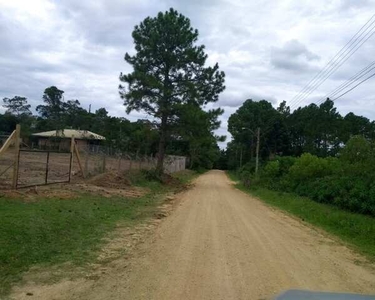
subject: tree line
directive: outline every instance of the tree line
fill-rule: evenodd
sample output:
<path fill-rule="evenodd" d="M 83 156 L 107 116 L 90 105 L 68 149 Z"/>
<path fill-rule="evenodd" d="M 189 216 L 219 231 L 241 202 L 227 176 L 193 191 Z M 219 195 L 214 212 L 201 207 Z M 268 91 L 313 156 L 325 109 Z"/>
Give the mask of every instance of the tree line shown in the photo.
<path fill-rule="evenodd" d="M 254 161 L 257 139 L 253 133 L 260 127 L 260 156 L 263 161 L 269 160 L 276 156 L 300 156 L 304 153 L 309 153 L 321 157 L 336 156 L 352 136 L 360 135 L 369 140 L 375 140 L 375 122 L 351 112 L 343 116 L 337 111 L 333 101 L 328 99 L 319 106 L 313 103 L 295 110 L 292 113 L 284 100 L 277 108 L 266 100 L 256 101 L 249 99 L 228 119 L 228 130 L 234 138 L 228 144 L 227 151 L 223 152 L 221 161 L 224 165 L 223 168 L 235 169 Z"/>
<path fill-rule="evenodd" d="M 21 124 L 21 136 L 26 140 L 30 138 L 32 133 L 53 130 L 71 129 L 88 130 L 106 137 L 103 146 L 111 147 L 112 149 L 133 155 L 157 155 L 158 150 L 159 132 L 157 123 L 142 119 L 132 122 L 125 118 L 110 116 L 106 108 L 99 108 L 95 112 L 91 112 L 82 107 L 79 100 L 64 100 L 64 91 L 52 86 L 46 88 L 42 96 L 43 103 L 35 108 L 36 113 L 32 113 L 32 109 L 26 97 L 16 96 L 3 99 L 3 107 L 7 109 L 4 114 L 0 114 L 0 133 L 5 134 L 11 133 L 15 128 L 16 124 Z M 221 124 L 216 120 L 222 112 L 221 110 L 214 110 L 206 112 L 198 108 L 192 109 L 185 109 L 180 111 L 181 125 L 174 130 L 174 134 L 168 141 L 167 150 L 168 154 L 182 155 L 191 157 L 189 167 L 196 168 L 210 168 L 221 153 L 216 142 L 218 138 L 212 132 Z"/>
<path fill-rule="evenodd" d="M 291 112 L 285 101 L 281 103 L 279 107 L 274 108 L 271 103 L 264 100 L 257 102 L 248 99 L 229 119 L 229 130 L 233 136 L 233 140 L 228 144 L 227 150 L 223 152 L 219 161 L 221 167 L 235 169 L 245 185 L 255 188 L 263 187 L 284 192 L 291 192 L 302 196 L 306 196 L 315 201 L 332 205 L 355 212 L 375 216 L 375 135 L 375 122 L 364 117 L 349 113 L 343 116 L 335 109 L 333 100 L 328 99 L 320 105 L 311 104 Z M 261 161 L 259 173 L 255 175 L 255 137 L 249 133 L 261 127 L 260 146 L 260 155 Z"/>

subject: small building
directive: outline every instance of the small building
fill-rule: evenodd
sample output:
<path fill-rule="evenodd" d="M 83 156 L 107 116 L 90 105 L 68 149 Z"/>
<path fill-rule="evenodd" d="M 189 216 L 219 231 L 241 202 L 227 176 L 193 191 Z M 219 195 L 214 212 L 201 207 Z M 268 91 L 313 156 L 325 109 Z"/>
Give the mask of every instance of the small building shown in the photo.
<path fill-rule="evenodd" d="M 105 137 L 87 130 L 64 129 L 62 130 L 55 130 L 37 133 L 32 134 L 32 137 L 35 137 L 39 149 L 46 149 L 64 151 L 69 151 L 71 144 L 71 139 L 74 137 L 77 145 L 79 149 L 86 149 L 91 147 L 99 146 L 105 139 Z"/>

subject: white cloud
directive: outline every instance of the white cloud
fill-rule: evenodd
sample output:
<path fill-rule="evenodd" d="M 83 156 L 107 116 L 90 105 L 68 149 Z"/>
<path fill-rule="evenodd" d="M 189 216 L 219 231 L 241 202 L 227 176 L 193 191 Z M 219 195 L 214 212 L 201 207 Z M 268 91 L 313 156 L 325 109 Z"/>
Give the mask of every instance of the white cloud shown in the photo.
<path fill-rule="evenodd" d="M 120 72 L 130 72 L 130 68 L 123 60 L 124 52 L 133 52 L 131 33 L 134 26 L 148 16 L 152 16 L 172 6 L 190 18 L 193 26 L 200 31 L 199 43 L 205 43 L 210 65 L 219 61 L 220 68 L 226 72 L 226 89 L 215 106 L 222 105 L 226 109 L 220 134 L 224 133 L 227 118 L 247 99 L 251 98 L 255 100 L 266 99 L 277 105 L 281 100 L 290 100 L 341 48 L 372 15 L 375 7 L 375 0 L 309 0 L 303 1 L 291 0 L 269 1 L 263 0 L 248 1 L 236 0 L 147 0 L 143 1 L 123 0 L 64 0 L 0 0 L 0 70 L 2 79 L 0 83 L 0 98 L 20 95 L 28 97 L 34 107 L 40 103 L 43 91 L 47 86 L 54 85 L 65 91 L 65 99 L 79 99 L 86 109 L 91 103 L 93 110 L 104 106 L 112 114 L 133 119 L 146 116 L 135 112 L 127 116 L 118 93 L 118 77 Z M 320 98 L 372 61 L 375 50 L 375 35 L 328 80 L 301 105 Z M 371 104 L 374 99 L 374 84 L 370 81 L 337 101 L 337 106 L 342 113 L 353 111 L 371 119 L 375 119 L 375 110 Z"/>

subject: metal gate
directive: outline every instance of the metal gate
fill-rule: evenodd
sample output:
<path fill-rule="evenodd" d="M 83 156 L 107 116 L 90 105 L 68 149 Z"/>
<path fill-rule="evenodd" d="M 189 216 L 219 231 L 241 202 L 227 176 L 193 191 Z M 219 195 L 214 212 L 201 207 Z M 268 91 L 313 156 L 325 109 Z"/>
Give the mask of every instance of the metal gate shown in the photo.
<path fill-rule="evenodd" d="M 68 183 L 71 181 L 72 159 L 72 152 L 46 151 L 33 150 L 25 149 L 21 149 L 18 153 L 18 167 L 16 188 L 20 188 L 59 183 Z"/>

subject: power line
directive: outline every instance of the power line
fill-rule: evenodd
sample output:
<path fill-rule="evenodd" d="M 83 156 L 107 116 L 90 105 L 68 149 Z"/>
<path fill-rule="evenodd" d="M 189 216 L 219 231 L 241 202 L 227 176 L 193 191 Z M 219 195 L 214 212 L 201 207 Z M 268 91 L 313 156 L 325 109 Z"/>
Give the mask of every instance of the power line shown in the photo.
<path fill-rule="evenodd" d="M 357 42 L 358 39 L 374 24 L 375 20 L 371 22 L 372 18 L 373 19 L 375 15 L 375 13 L 361 28 L 350 40 L 327 64 L 305 87 L 295 98 L 293 98 L 295 102 L 299 100 L 302 97 L 308 92 L 309 92 L 314 84 L 327 72 L 331 72 L 328 70 L 333 68 L 342 61 L 342 57 L 350 48 L 349 52 L 350 51 L 358 45 L 363 39 Z M 364 28 L 366 29 L 362 32 L 361 32 Z M 371 32 L 373 28 L 369 31 Z"/>
<path fill-rule="evenodd" d="M 325 66 L 321 71 L 317 73 L 303 89 L 300 93 L 295 96 L 291 101 L 298 100 L 309 88 L 320 76 L 326 72 L 326 68 L 328 69 L 330 65 L 332 65 L 338 57 L 342 55 L 341 51 L 342 52 L 345 52 L 347 47 L 350 48 L 352 43 L 359 38 L 356 36 L 361 32 L 363 28 L 365 28 L 375 15 L 375 13 L 356 33 L 347 43 L 344 47 L 340 49 L 340 50 Z M 373 23 L 373 21 L 370 25 L 370 27 Z M 368 29 L 367 27 L 364 32 Z M 362 31 L 361 36 L 363 33 Z"/>
<path fill-rule="evenodd" d="M 374 18 L 375 14 L 356 32 L 356 33 L 347 43 L 344 47 L 343 46 L 337 54 L 329 61 L 321 71 L 316 74 L 302 90 L 295 96 L 290 100 L 298 99 L 298 98 L 312 83 L 318 76 L 324 72 L 325 72 L 325 69 L 335 60 L 337 56 L 339 56 L 342 51 L 349 45 L 362 30 L 362 29 L 366 27 L 369 22 Z"/>
<path fill-rule="evenodd" d="M 368 40 L 375 34 L 375 30 L 371 32 L 370 33 L 369 31 L 370 35 L 366 35 L 361 41 L 363 42 L 358 46 L 359 47 L 353 48 L 344 56 L 343 60 L 338 63 L 334 68 L 330 70 L 326 76 L 320 79 L 320 81 L 315 84 L 305 96 L 298 101 L 300 103 L 303 101 L 313 92 L 327 80 L 336 70 L 340 67 L 355 53 L 356 53 L 359 48 Z M 371 30 L 375 29 L 375 26 L 371 29 Z"/>
<path fill-rule="evenodd" d="M 307 95 L 307 96 L 315 89 L 322 83 L 321 77 L 325 77 L 328 72 L 328 76 L 332 74 L 332 70 L 335 71 L 339 67 L 352 55 L 372 36 L 371 32 L 375 27 L 371 27 L 375 22 L 375 20 L 371 20 L 375 17 L 375 13 L 356 33 L 346 44 L 325 66 L 322 70 L 315 75 L 309 82 L 296 96 L 292 98 L 290 106 L 297 104 L 302 99 Z M 370 32 L 370 36 L 366 38 Z M 363 37 L 362 37 L 364 33 L 366 35 Z M 359 48 L 357 46 L 360 44 Z M 371 29 L 368 31 L 370 27 Z M 364 41 L 362 40 L 367 39 Z"/>
<path fill-rule="evenodd" d="M 353 76 L 345 82 L 340 85 L 333 90 L 316 103 L 317 104 L 319 104 L 323 102 L 328 98 L 332 98 L 345 89 L 362 78 L 373 70 L 375 69 L 375 61 L 374 61 L 366 67 Z"/>
<path fill-rule="evenodd" d="M 356 48 L 352 48 L 351 51 L 346 54 L 342 61 L 341 61 L 323 77 L 319 79 L 321 80 L 315 84 L 301 99 L 294 104 L 295 105 L 299 104 L 302 102 L 313 92 L 322 84 L 340 67 L 360 48 L 369 38 L 371 38 L 375 31 L 373 31 L 363 42 L 357 47 Z"/>
<path fill-rule="evenodd" d="M 331 100 L 334 101 L 340 98 L 348 93 L 357 87 L 362 84 L 366 81 L 370 79 L 375 76 L 375 73 L 373 73 L 373 74 L 363 80 L 353 87 L 337 97 Z"/>

